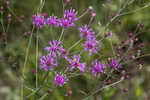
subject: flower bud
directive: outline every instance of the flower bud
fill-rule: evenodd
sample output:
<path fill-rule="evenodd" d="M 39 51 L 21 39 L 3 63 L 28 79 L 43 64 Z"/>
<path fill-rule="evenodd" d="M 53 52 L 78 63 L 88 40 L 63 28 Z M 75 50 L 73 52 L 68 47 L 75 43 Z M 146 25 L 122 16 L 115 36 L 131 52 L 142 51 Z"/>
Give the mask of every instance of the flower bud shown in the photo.
<path fill-rule="evenodd" d="M 4 9 L 4 7 L 2 5 L 0 8 L 0 13 L 2 13 Z"/>
<path fill-rule="evenodd" d="M 119 19 L 117 23 L 120 24 L 121 24 L 121 20 Z"/>
<path fill-rule="evenodd" d="M 70 3 L 72 1 L 70 0 L 66 0 L 66 3 Z"/>
<path fill-rule="evenodd" d="M 9 9 L 10 5 L 10 1 L 8 0 L 6 1 L 6 5 Z"/>
<path fill-rule="evenodd" d="M 142 21 L 139 21 L 138 26 L 142 28 L 144 27 L 144 23 L 143 25 Z"/>
<path fill-rule="evenodd" d="M 71 96 L 72 94 L 72 90 L 69 90 L 67 94 L 67 96 Z"/>
<path fill-rule="evenodd" d="M 94 12 L 92 12 L 90 13 L 91 17 L 95 17 L 96 15 L 96 13 Z"/>
<path fill-rule="evenodd" d="M 35 74 L 35 70 L 33 69 L 32 69 L 29 71 L 33 74 Z"/>
<path fill-rule="evenodd" d="M 144 47 L 144 43 L 140 43 L 142 44 L 139 44 L 139 47 Z"/>
<path fill-rule="evenodd" d="M 51 92 L 50 88 L 49 90 L 48 88 L 47 93 L 50 94 Z"/>
<path fill-rule="evenodd" d="M 128 92 L 128 89 L 123 89 L 123 92 Z"/>
<path fill-rule="evenodd" d="M 93 7 L 91 6 L 88 7 L 89 10 L 93 10 Z"/>
<path fill-rule="evenodd" d="M 19 18 L 22 20 L 24 20 L 24 15 L 21 15 Z"/>
<path fill-rule="evenodd" d="M 129 37 L 131 38 L 134 34 L 133 33 L 129 33 L 128 36 Z"/>
<path fill-rule="evenodd" d="M 11 14 L 8 14 L 8 20 L 11 20 L 12 16 Z"/>
<path fill-rule="evenodd" d="M 2 33 L 2 37 L 4 40 L 7 36 L 5 32 Z"/>
<path fill-rule="evenodd" d="M 32 32 L 25 32 L 25 36 L 29 36 L 31 33 Z"/>
<path fill-rule="evenodd" d="M 112 83 L 111 80 L 107 80 L 109 81 L 104 82 L 104 85 L 108 85 Z"/>

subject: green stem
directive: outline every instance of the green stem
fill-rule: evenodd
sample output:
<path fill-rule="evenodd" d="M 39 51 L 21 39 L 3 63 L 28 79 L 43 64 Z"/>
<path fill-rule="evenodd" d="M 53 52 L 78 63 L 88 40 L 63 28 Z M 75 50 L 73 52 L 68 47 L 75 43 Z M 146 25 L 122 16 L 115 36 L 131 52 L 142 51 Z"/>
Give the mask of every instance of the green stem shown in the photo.
<path fill-rule="evenodd" d="M 38 86 L 38 48 L 39 36 L 38 35 L 39 29 L 37 30 L 36 39 L 36 89 Z"/>
<path fill-rule="evenodd" d="M 83 39 L 82 38 L 79 40 L 71 46 L 68 50 L 68 52 L 81 42 Z"/>
<path fill-rule="evenodd" d="M 22 78 L 25 78 L 24 71 L 25 73 L 25 69 L 27 62 L 27 60 L 29 52 L 29 47 L 30 49 L 32 39 L 33 33 L 35 27 L 34 25 L 30 36 L 30 38 L 28 44 L 28 46 L 26 50 L 26 53 L 25 60 L 22 72 L 21 85 L 21 100 L 23 100 L 23 93 L 24 83 L 24 79 Z"/>
<path fill-rule="evenodd" d="M 8 31 L 10 26 L 11 20 L 9 20 L 8 23 L 6 30 L 6 34 Z"/>
<path fill-rule="evenodd" d="M 49 70 L 45 75 L 40 86 L 38 86 L 40 87 L 35 89 L 37 90 L 35 90 L 30 94 L 27 96 L 25 97 L 27 98 L 31 97 L 33 95 L 38 93 L 44 86 L 45 81 L 49 73 Z"/>
<path fill-rule="evenodd" d="M 28 57 L 29 53 L 29 49 L 31 45 L 33 34 L 33 32 L 35 28 L 35 26 L 33 26 L 30 36 L 28 44 L 26 51 L 25 62 L 24 61 L 23 72 L 22 74 L 24 75 L 22 76 L 25 77 L 24 73 L 27 62 Z"/>
<path fill-rule="evenodd" d="M 48 94 L 49 93 L 45 93 L 39 100 L 44 100 L 44 99 Z"/>
<path fill-rule="evenodd" d="M 64 32 L 65 29 L 63 27 L 61 34 L 59 38 L 59 41 L 62 39 Z"/>
<path fill-rule="evenodd" d="M 1 21 L 0 19 L 2 27 L 3 28 L 3 32 L 7 32 L 5 30 L 3 19 L 3 13 L 1 13 Z"/>
<path fill-rule="evenodd" d="M 103 87 L 97 90 L 90 95 L 83 99 L 84 100 L 88 100 L 89 97 L 94 95 L 102 90 L 113 86 L 123 81 L 123 79 L 120 80 L 109 85 Z"/>

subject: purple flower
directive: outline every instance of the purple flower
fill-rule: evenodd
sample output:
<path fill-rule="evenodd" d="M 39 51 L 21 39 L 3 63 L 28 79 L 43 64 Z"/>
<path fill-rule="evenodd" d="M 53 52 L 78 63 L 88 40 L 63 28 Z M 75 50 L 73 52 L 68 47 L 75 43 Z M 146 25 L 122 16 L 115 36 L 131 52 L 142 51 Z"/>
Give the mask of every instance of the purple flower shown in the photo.
<path fill-rule="evenodd" d="M 102 73 L 103 74 L 105 69 L 107 68 L 105 67 L 104 63 L 96 61 L 98 60 L 96 58 L 96 60 L 92 62 L 93 67 L 91 67 L 90 66 L 89 71 L 92 71 L 93 75 L 96 77 L 98 73 Z"/>
<path fill-rule="evenodd" d="M 56 74 L 54 79 L 56 84 L 60 86 L 63 86 L 67 81 L 66 76 L 61 74 Z"/>
<path fill-rule="evenodd" d="M 54 58 L 49 54 L 45 56 L 42 56 L 40 59 L 40 69 L 47 71 L 49 70 L 49 71 L 53 70 L 54 65 L 56 68 L 58 65 L 58 64 L 55 58 Z"/>
<path fill-rule="evenodd" d="M 78 31 L 79 29 L 79 32 L 81 32 L 80 36 L 82 37 L 86 37 L 87 39 L 95 37 L 95 32 L 90 28 L 86 25 L 79 27 Z"/>
<path fill-rule="evenodd" d="M 88 40 L 85 42 L 86 43 L 82 45 L 85 51 L 89 51 L 89 55 L 90 57 L 93 52 L 95 54 L 98 53 L 99 48 L 98 43 L 100 43 L 96 40 L 94 39 L 92 40 Z"/>
<path fill-rule="evenodd" d="M 110 59 L 108 65 L 110 67 L 120 69 L 120 65 L 116 59 Z"/>
<path fill-rule="evenodd" d="M 35 25 L 41 29 L 46 23 L 45 20 L 44 16 L 43 16 L 40 14 L 35 14 L 37 15 L 33 15 L 32 18 L 32 24 Z"/>
<path fill-rule="evenodd" d="M 56 27 L 60 26 L 60 19 L 59 19 L 55 16 L 50 16 L 49 19 L 48 17 L 46 21 L 49 26 L 58 26 Z"/>
<path fill-rule="evenodd" d="M 60 19 L 60 26 L 65 28 L 74 27 L 76 25 L 70 20 L 65 18 L 61 18 L 63 19 Z"/>
<path fill-rule="evenodd" d="M 86 63 L 80 63 L 80 58 L 82 57 L 78 56 L 73 56 L 73 59 L 66 58 L 67 62 L 68 61 L 70 65 L 70 71 L 71 71 L 76 67 L 82 72 L 84 72 L 86 67 Z"/>
<path fill-rule="evenodd" d="M 54 57 L 56 57 L 58 53 L 59 57 L 62 53 L 66 52 L 62 45 L 62 43 L 63 42 L 54 40 L 49 42 L 50 46 L 45 47 L 45 50 L 50 52 L 50 54 Z"/>
<path fill-rule="evenodd" d="M 64 14 L 64 18 L 69 20 L 73 22 L 78 20 L 77 15 L 77 14 L 74 9 L 69 9 L 65 10 Z"/>

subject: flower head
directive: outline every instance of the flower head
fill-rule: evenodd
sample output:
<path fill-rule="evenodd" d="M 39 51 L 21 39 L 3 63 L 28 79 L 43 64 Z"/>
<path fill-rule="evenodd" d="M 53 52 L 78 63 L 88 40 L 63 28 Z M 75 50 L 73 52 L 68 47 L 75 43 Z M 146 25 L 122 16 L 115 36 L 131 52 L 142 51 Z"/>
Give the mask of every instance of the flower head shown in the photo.
<path fill-rule="evenodd" d="M 86 37 L 87 39 L 95 37 L 95 32 L 90 28 L 86 25 L 79 27 L 78 31 L 79 29 L 79 32 L 81 32 L 80 36 L 82 37 Z"/>
<path fill-rule="evenodd" d="M 105 68 L 106 70 L 106 68 L 103 62 L 98 62 L 97 59 L 96 60 L 92 62 L 93 67 L 90 67 L 89 70 L 91 70 L 94 76 L 97 76 L 98 73 L 102 73 L 103 75 Z"/>
<path fill-rule="evenodd" d="M 95 54 L 98 53 L 99 48 L 98 43 L 100 43 L 96 40 L 94 39 L 92 40 L 88 40 L 85 42 L 86 43 L 82 45 L 85 51 L 89 51 L 89 55 L 90 57 L 93 52 Z"/>
<path fill-rule="evenodd" d="M 65 50 L 62 45 L 62 43 L 63 42 L 54 40 L 49 42 L 50 46 L 45 47 L 45 50 L 50 52 L 50 54 L 54 57 L 56 57 L 58 53 L 59 57 L 64 51 L 65 53 Z"/>
<path fill-rule="evenodd" d="M 120 65 L 116 59 L 110 59 L 108 65 L 110 67 L 120 69 Z"/>
<path fill-rule="evenodd" d="M 78 56 L 73 56 L 73 59 L 66 58 L 68 59 L 65 59 L 69 62 L 70 66 L 70 71 L 71 71 L 76 67 L 82 72 L 84 72 L 86 67 L 86 63 L 80 63 L 80 58 L 82 57 Z"/>
<path fill-rule="evenodd" d="M 56 27 L 60 26 L 60 19 L 59 19 L 55 16 L 49 16 L 51 17 L 47 18 L 46 23 L 50 26 L 58 26 Z"/>
<path fill-rule="evenodd" d="M 56 74 L 54 78 L 55 82 L 57 85 L 62 86 L 67 82 L 67 79 L 65 75 L 61 74 Z"/>
<path fill-rule="evenodd" d="M 65 28 L 74 27 L 75 25 L 72 21 L 66 18 L 61 18 L 60 21 L 60 26 Z"/>
<path fill-rule="evenodd" d="M 69 9 L 65 10 L 64 14 L 64 18 L 69 20 L 73 22 L 78 20 L 77 15 L 77 14 L 74 9 Z"/>
<path fill-rule="evenodd" d="M 35 25 L 41 29 L 46 23 L 44 16 L 43 16 L 40 14 L 35 14 L 37 15 L 33 15 L 32 18 L 32 24 Z"/>
<path fill-rule="evenodd" d="M 42 56 L 40 59 L 40 69 L 47 71 L 49 71 L 53 70 L 54 65 L 56 68 L 58 65 L 58 64 L 55 58 L 54 58 L 49 54 L 45 56 Z"/>

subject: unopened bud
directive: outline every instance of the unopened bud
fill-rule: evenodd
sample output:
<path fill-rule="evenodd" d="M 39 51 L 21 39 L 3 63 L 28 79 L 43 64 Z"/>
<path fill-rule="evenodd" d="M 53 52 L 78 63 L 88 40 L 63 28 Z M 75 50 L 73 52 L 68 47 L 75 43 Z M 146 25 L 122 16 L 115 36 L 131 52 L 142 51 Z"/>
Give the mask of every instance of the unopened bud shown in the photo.
<path fill-rule="evenodd" d="M 91 6 L 89 6 L 88 9 L 91 10 L 94 8 Z"/>
<path fill-rule="evenodd" d="M 12 16 L 11 14 L 8 14 L 8 20 L 11 20 Z"/>

